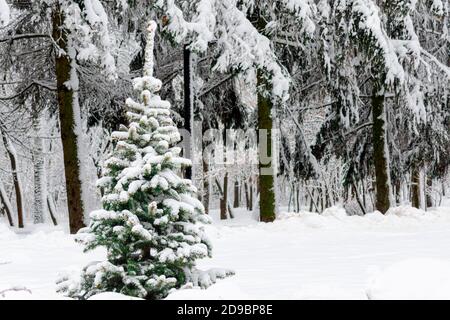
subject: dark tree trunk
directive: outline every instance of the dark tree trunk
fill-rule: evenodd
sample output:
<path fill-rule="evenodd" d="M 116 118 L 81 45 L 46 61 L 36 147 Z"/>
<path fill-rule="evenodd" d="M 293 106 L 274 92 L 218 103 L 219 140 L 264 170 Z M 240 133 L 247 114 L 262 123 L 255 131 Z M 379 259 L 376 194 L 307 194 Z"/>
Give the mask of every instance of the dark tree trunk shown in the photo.
<path fill-rule="evenodd" d="M 318 200 L 320 207 L 320 211 L 317 212 L 323 212 L 324 208 L 323 193 L 323 189 L 320 187 L 318 190 Z"/>
<path fill-rule="evenodd" d="M 189 134 L 183 137 L 188 140 L 184 142 L 184 157 L 193 160 L 192 149 L 192 136 L 193 128 L 192 124 L 193 118 L 193 111 L 192 72 L 192 66 L 191 51 L 186 44 L 183 51 L 184 71 L 184 128 Z M 192 167 L 185 167 L 185 179 L 192 179 Z"/>
<path fill-rule="evenodd" d="M 223 181 L 223 190 L 220 201 L 220 218 L 223 220 L 227 219 L 227 210 L 228 194 L 227 189 L 228 191 L 228 174 L 226 171 Z"/>
<path fill-rule="evenodd" d="M 228 181 L 227 160 L 227 135 L 226 124 L 224 120 L 224 128 L 222 134 L 223 148 L 223 152 L 224 166 L 225 172 L 223 180 L 223 186 L 221 194 L 220 205 L 220 218 L 223 220 L 227 219 L 228 189 Z"/>
<path fill-rule="evenodd" d="M 239 181 L 236 179 L 234 183 L 234 199 L 233 207 L 235 208 L 239 208 L 240 203 L 239 202 L 240 194 Z"/>
<path fill-rule="evenodd" d="M 429 208 L 433 206 L 432 187 L 432 178 L 431 178 L 429 173 L 427 169 L 426 176 L 426 187 L 425 191 L 426 197 L 426 208 Z"/>
<path fill-rule="evenodd" d="M 53 200 L 53 199 L 49 193 L 47 196 L 47 203 L 49 214 L 54 225 L 57 226 L 58 224 L 55 215 L 56 213 L 55 204 Z"/>
<path fill-rule="evenodd" d="M 218 189 L 219 193 L 222 199 L 224 192 L 220 184 L 220 183 L 216 177 L 215 182 L 215 183 Z M 234 218 L 234 216 L 233 211 L 229 202 L 227 201 L 225 204 L 229 214 L 230 218 Z M 222 203 L 221 204 L 222 206 Z"/>
<path fill-rule="evenodd" d="M 254 189 L 252 176 L 250 176 L 249 181 L 249 211 L 253 211 L 254 197 Z"/>
<path fill-rule="evenodd" d="M 373 128 L 373 156 L 376 180 L 375 182 L 376 192 L 375 209 L 379 211 L 383 214 L 387 212 L 390 206 L 390 183 L 388 165 L 389 157 L 387 153 L 388 151 L 386 139 L 386 121 L 384 101 L 384 92 L 380 93 L 376 88 L 372 98 Z"/>
<path fill-rule="evenodd" d="M 52 15 L 53 25 L 52 35 L 55 42 L 66 54 L 60 54 L 56 53 L 55 59 L 57 88 L 57 96 L 59 108 L 59 114 L 64 161 L 65 176 L 70 229 L 70 233 L 74 234 L 80 229 L 85 226 L 83 219 L 82 185 L 80 179 L 80 161 L 78 153 L 78 145 L 74 109 L 74 90 L 65 84 L 71 79 L 71 59 L 68 54 L 68 40 L 67 33 L 64 29 L 64 17 L 60 9 L 59 4 L 56 4 Z"/>
<path fill-rule="evenodd" d="M 11 143 L 6 136 L 6 133 L 0 132 L 3 142 L 8 154 L 10 161 L 13 181 L 16 198 L 16 202 L 18 219 L 18 228 L 24 228 L 23 214 L 23 210 L 22 193 L 21 184 L 18 176 L 17 167 L 17 156 L 15 151 Z"/>
<path fill-rule="evenodd" d="M 351 180 L 352 189 L 358 204 L 364 216 L 366 214 L 366 210 L 362 202 L 361 201 L 357 187 L 357 186 L 353 178 Z"/>
<path fill-rule="evenodd" d="M 396 204 L 399 205 L 400 205 L 401 201 L 401 179 L 397 177 L 397 179 L 395 179 L 395 186 Z"/>
<path fill-rule="evenodd" d="M 250 203 L 249 192 L 248 187 L 249 189 L 249 185 L 246 181 L 244 184 L 244 188 L 245 196 L 246 206 L 247 210 L 250 210 Z"/>
<path fill-rule="evenodd" d="M 420 209 L 420 172 L 417 166 L 413 165 L 412 171 L 411 174 L 411 205 L 416 208 Z"/>
<path fill-rule="evenodd" d="M 209 165 L 208 160 L 203 160 L 203 198 L 202 198 L 205 211 L 206 214 L 209 214 L 210 192 L 209 177 L 209 175 L 208 177 L 209 171 Z"/>
<path fill-rule="evenodd" d="M 259 165 L 259 196 L 260 220 L 263 222 L 271 222 L 275 220 L 276 202 L 275 197 L 274 178 L 275 180 L 272 155 L 272 128 L 273 124 L 272 119 L 272 101 L 267 95 L 259 91 L 258 94 L 258 143 Z M 261 70 L 258 70 L 257 79 L 257 88 L 265 87 L 268 92 L 268 86 L 263 77 Z"/>
<path fill-rule="evenodd" d="M 329 194 L 328 189 L 325 183 L 324 184 L 324 208 L 327 208 L 331 206 L 331 200 L 332 200 Z"/>

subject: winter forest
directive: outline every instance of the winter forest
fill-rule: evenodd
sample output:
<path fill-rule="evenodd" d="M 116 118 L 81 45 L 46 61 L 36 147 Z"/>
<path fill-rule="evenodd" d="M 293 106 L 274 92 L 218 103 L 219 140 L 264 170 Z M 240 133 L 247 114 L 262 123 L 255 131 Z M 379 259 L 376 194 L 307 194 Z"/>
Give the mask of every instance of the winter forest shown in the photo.
<path fill-rule="evenodd" d="M 441 0 L 0 0 L 0 299 L 291 299 L 450 299 L 450 1 Z"/>

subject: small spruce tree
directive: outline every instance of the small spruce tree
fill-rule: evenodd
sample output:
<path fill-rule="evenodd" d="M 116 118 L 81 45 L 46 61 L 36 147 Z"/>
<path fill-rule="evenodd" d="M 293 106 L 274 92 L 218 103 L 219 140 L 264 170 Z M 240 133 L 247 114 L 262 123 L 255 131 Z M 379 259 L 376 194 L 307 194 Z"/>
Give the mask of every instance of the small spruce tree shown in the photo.
<path fill-rule="evenodd" d="M 162 85 L 161 81 L 153 77 L 153 52 L 156 23 L 152 21 L 149 25 L 143 76 L 133 80 L 134 89 L 140 93 L 140 103 L 130 99 L 126 100 L 127 114 L 130 124 L 113 133 L 112 138 L 115 144 L 114 151 L 104 164 L 102 177 L 98 181 L 98 187 L 103 189 L 102 209 L 90 213 L 90 226 L 80 231 L 87 251 L 99 247 L 107 247 L 107 261 L 92 263 L 84 268 L 78 282 L 72 282 L 62 279 L 58 289 L 75 298 L 84 299 L 101 292 L 118 292 L 126 295 L 149 299 L 163 299 L 171 289 L 180 287 L 190 283 L 204 287 L 214 283 L 216 278 L 222 278 L 233 272 L 219 269 L 202 272 L 195 268 L 195 260 L 211 255 L 211 246 L 204 233 L 203 224 L 209 222 L 208 216 L 204 214 L 204 207 L 195 197 L 196 190 L 191 181 L 178 176 L 184 168 L 191 165 L 190 161 L 180 156 L 181 148 L 174 145 L 180 141 L 180 135 L 170 116 L 170 103 L 161 99 L 157 94 Z"/>

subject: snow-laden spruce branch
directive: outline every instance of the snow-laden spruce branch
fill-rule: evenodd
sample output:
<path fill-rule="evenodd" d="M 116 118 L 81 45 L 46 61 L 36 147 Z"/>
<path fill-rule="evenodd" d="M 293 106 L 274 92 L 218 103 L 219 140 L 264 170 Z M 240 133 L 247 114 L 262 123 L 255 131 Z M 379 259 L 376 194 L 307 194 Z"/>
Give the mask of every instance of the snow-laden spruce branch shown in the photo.
<path fill-rule="evenodd" d="M 219 47 L 219 56 L 213 70 L 224 72 L 231 70 L 244 70 L 259 68 L 265 72 L 272 85 L 272 94 L 276 97 L 286 100 L 288 96 L 289 84 L 289 75 L 279 63 L 270 40 L 252 25 L 245 13 L 237 7 L 236 1 L 230 0 L 221 1 L 209 0 L 198 1 L 191 21 L 186 20 L 182 11 L 173 0 L 163 1 L 162 8 L 169 18 L 169 22 L 165 29 L 170 32 L 178 43 L 187 42 L 191 50 L 199 52 L 204 52 L 208 49 L 208 45 L 213 42 Z M 295 11 L 299 17 L 307 17 L 303 7 L 297 3 L 292 5 L 290 9 Z M 284 0 L 283 5 L 289 5 Z M 306 28 L 311 31 L 311 25 Z"/>

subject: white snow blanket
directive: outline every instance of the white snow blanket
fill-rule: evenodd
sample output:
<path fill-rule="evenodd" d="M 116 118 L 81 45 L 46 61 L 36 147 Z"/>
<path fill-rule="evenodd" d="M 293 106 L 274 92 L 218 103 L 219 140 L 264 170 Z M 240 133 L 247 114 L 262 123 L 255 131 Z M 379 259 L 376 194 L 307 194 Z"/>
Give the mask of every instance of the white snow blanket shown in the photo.
<path fill-rule="evenodd" d="M 236 219 L 220 222 L 216 211 L 212 213 L 215 223 L 206 229 L 214 245 L 213 258 L 200 261 L 198 266 L 201 270 L 219 266 L 236 270 L 236 275 L 219 282 L 205 290 L 195 288 L 178 290 L 170 294 L 167 299 L 423 299 L 450 299 L 450 208 L 439 208 L 426 212 L 408 207 L 392 208 L 386 216 L 376 212 L 363 216 L 348 216 L 341 207 L 328 208 L 322 215 L 307 212 L 281 214 L 274 223 L 266 224 L 253 221 L 251 213 L 237 209 Z M 81 268 L 90 261 L 104 259 L 103 249 L 87 254 L 82 253 L 82 248 L 65 231 L 48 227 L 30 229 L 17 233 L 9 228 L 2 219 L 0 223 L 0 299 L 62 299 L 63 297 L 55 293 L 55 282 L 59 273 Z M 105 293 L 92 299 L 130 299 L 119 294 Z"/>

